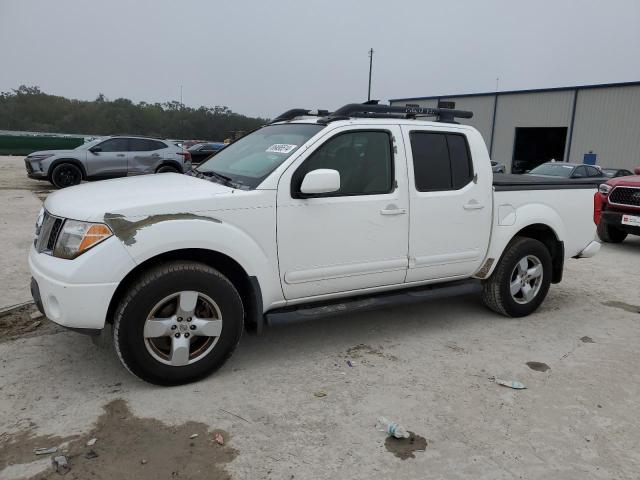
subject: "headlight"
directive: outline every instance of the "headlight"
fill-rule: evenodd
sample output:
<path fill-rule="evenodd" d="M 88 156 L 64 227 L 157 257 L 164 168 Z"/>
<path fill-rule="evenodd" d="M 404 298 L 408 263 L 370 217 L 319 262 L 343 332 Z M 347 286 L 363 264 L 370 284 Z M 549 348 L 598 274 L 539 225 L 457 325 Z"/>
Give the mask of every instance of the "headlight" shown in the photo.
<path fill-rule="evenodd" d="M 103 224 L 77 221 L 68 219 L 64 223 L 59 235 L 52 255 L 60 258 L 71 259 L 75 258 L 89 249 L 113 235 L 109 227 Z"/>
<path fill-rule="evenodd" d="M 608 195 L 612 188 L 610 185 L 606 184 L 601 184 L 599 187 L 599 192 L 604 195 Z"/>
<path fill-rule="evenodd" d="M 40 161 L 50 157 L 54 155 L 55 154 L 44 154 L 42 155 L 33 155 L 27 156 L 27 160 L 32 161 Z"/>

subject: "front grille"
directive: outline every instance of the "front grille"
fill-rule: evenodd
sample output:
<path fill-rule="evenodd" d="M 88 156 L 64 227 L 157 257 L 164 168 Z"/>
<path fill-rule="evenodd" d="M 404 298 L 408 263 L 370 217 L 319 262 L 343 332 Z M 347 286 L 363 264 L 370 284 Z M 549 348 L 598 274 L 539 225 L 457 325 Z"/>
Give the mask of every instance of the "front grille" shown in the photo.
<path fill-rule="evenodd" d="M 26 158 L 25 161 L 25 166 L 28 174 L 33 173 L 33 169 L 31 164 Z"/>
<path fill-rule="evenodd" d="M 41 225 L 36 230 L 35 248 L 40 253 L 48 253 L 53 251 L 55 244 L 63 223 L 63 219 L 51 215 L 45 211 Z"/>
<path fill-rule="evenodd" d="M 640 207 L 640 188 L 626 187 L 615 187 L 609 196 L 609 202 L 613 204 L 617 204 L 635 206 Z"/>

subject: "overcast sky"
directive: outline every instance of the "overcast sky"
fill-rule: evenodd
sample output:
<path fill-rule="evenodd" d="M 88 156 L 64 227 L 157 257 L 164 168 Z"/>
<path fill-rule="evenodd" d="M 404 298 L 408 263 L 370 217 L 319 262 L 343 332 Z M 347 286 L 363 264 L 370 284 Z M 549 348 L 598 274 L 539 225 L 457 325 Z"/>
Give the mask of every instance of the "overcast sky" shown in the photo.
<path fill-rule="evenodd" d="M 136 101 L 159 102 L 179 99 L 182 84 L 185 105 L 225 105 L 242 114 L 271 116 L 293 107 L 334 109 L 345 103 L 367 100 L 368 48 L 375 49 L 372 97 L 386 101 L 390 98 L 493 91 L 498 76 L 501 90 L 640 80 L 640 0 L 544 0 L 527 1 L 505 0 L 235 0 L 229 1 L 169 0 L 0 0 L 0 91 L 6 91 L 22 84 L 38 86 L 49 93 L 80 99 L 94 99 L 101 91 L 110 99 L 125 97 Z"/>

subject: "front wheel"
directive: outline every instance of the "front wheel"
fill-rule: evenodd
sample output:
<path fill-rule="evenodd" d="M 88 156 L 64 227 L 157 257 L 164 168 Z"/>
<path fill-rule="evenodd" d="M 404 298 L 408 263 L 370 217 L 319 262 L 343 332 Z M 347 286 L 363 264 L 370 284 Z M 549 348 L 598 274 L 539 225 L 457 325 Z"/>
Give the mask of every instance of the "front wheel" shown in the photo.
<path fill-rule="evenodd" d="M 121 301 L 115 315 L 113 334 L 117 353 L 124 366 L 133 374 L 150 383 L 161 385 L 177 385 L 192 382 L 207 376 L 224 364 L 233 352 L 242 334 L 244 313 L 241 299 L 233 284 L 218 271 L 204 264 L 188 261 L 174 261 L 159 266 L 146 272 L 131 285 L 128 292 Z"/>
<path fill-rule="evenodd" d="M 64 188 L 80 184 L 82 180 L 82 172 L 79 167 L 71 163 L 63 163 L 54 167 L 53 171 L 51 173 L 50 180 L 53 185 L 58 188 Z"/>
<path fill-rule="evenodd" d="M 507 247 L 498 265 L 490 278 L 483 283 L 482 299 L 486 306 L 495 311 L 509 317 L 520 317 L 528 315 L 536 310 L 545 298 L 551 284 L 552 259 L 547 247 L 541 242 L 532 238 L 516 237 Z"/>
<path fill-rule="evenodd" d="M 601 221 L 598 225 L 597 230 L 598 236 L 603 242 L 610 243 L 620 243 L 624 241 L 627 237 L 627 233 L 611 225 L 609 225 Z"/>

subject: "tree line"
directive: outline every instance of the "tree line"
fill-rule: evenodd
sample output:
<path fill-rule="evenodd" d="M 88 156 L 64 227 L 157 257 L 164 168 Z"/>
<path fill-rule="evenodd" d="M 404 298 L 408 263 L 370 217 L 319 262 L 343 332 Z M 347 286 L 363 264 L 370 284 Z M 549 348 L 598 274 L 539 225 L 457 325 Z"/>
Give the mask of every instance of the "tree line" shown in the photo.
<path fill-rule="evenodd" d="M 266 123 L 267 119 L 249 117 L 233 112 L 225 106 L 190 108 L 176 101 L 160 103 L 133 102 L 124 98 L 109 100 L 101 93 L 94 101 L 75 100 L 42 92 L 38 86 L 21 86 L 17 89 L 0 93 L 0 129 L 7 130 L 62 133 L 69 134 L 100 135 L 122 134 L 152 136 L 162 138 L 223 140 L 232 136 L 234 132 L 252 130 Z"/>

